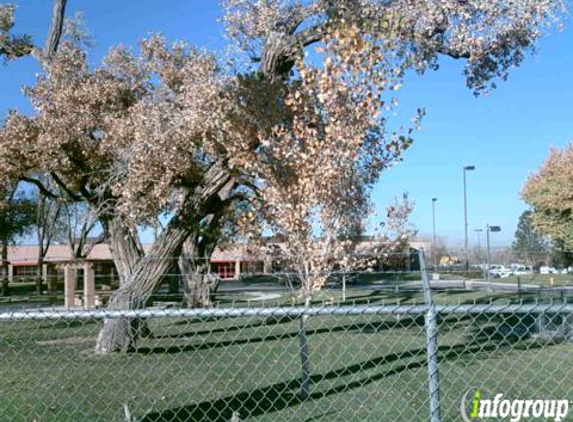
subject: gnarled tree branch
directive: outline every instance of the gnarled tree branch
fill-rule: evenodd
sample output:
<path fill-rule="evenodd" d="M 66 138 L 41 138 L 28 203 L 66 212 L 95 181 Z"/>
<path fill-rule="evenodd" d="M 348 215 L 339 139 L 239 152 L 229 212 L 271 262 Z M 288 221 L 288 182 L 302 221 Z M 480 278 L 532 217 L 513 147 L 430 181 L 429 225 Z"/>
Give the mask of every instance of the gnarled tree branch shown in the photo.
<path fill-rule="evenodd" d="M 52 18 L 51 24 L 46 41 L 43 53 L 45 58 L 50 59 L 57 51 L 63 31 L 65 13 L 67 0 L 55 0 L 53 5 Z"/>
<path fill-rule="evenodd" d="M 49 198 L 56 200 L 61 199 L 60 196 L 48 189 L 42 182 L 37 179 L 30 177 L 20 177 L 20 180 L 27 183 L 31 184 L 37 187 L 41 194 L 46 197 Z"/>
<path fill-rule="evenodd" d="M 65 12 L 67 3 L 67 0 L 54 0 L 51 23 L 43 50 L 33 43 L 31 37 L 27 35 L 21 36 L 13 36 L 8 33 L 12 27 L 7 28 L 3 38 L 0 38 L 0 56 L 3 55 L 9 59 L 14 59 L 24 57 L 30 55 L 37 59 L 41 63 L 50 60 L 57 51 L 63 32 Z"/>

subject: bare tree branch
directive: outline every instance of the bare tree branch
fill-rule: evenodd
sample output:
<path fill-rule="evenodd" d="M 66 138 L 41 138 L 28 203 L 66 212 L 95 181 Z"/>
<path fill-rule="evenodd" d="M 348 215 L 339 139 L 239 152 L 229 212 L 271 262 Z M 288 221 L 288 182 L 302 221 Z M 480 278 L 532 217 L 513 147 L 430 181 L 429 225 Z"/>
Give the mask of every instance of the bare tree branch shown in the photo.
<path fill-rule="evenodd" d="M 67 0 L 54 0 L 51 23 L 43 53 L 45 59 L 50 59 L 57 51 L 61 38 L 63 30 L 65 12 Z"/>
<path fill-rule="evenodd" d="M 471 54 L 467 51 L 456 51 L 446 46 L 441 46 L 441 47 L 437 49 L 437 52 L 443 55 L 448 56 L 451 58 L 456 59 L 469 59 Z"/>
<path fill-rule="evenodd" d="M 4 28 L 4 35 L 0 42 L 0 56 L 5 56 L 9 59 L 16 59 L 30 55 L 37 59 L 40 63 L 50 60 L 57 51 L 63 32 L 65 12 L 67 0 L 54 0 L 51 25 L 49 29 L 44 48 L 43 50 L 35 45 L 29 35 L 13 36 L 7 33 L 12 27 Z"/>
<path fill-rule="evenodd" d="M 20 177 L 20 180 L 27 183 L 31 184 L 37 187 L 41 194 L 46 197 L 56 200 L 56 199 L 60 199 L 60 196 L 51 191 L 40 181 L 36 179 L 29 177 L 22 176 L 24 177 Z"/>
<path fill-rule="evenodd" d="M 67 186 L 64 182 L 55 172 L 51 172 L 50 175 L 54 180 L 59 187 L 65 191 L 72 200 L 79 202 L 83 201 L 85 198 L 81 197 L 83 196 L 78 195 Z"/>

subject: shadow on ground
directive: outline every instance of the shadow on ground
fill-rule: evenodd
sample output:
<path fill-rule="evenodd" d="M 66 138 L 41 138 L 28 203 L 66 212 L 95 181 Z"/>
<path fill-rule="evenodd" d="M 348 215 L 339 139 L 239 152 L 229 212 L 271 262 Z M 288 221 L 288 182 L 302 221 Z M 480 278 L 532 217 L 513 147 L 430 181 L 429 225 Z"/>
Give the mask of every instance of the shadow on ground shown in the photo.
<path fill-rule="evenodd" d="M 335 386 L 325 390 L 315 391 L 306 397 L 300 394 L 301 383 L 299 378 L 248 391 L 244 391 L 215 400 L 201 402 L 160 412 L 148 413 L 141 422 L 183 422 L 192 421 L 215 422 L 229 422 L 235 414 L 242 418 L 259 416 L 283 410 L 307 402 L 317 401 L 323 398 L 347 392 L 358 388 L 362 388 L 377 381 L 426 366 L 426 352 L 424 348 L 419 348 L 400 353 L 382 356 L 320 374 L 311 375 L 311 384 L 317 387 L 322 381 L 339 379 L 366 371 L 380 369 L 376 373 Z M 466 343 L 449 346 L 439 346 L 440 361 L 460 359 L 478 352 L 490 352 L 512 345 L 513 341 L 497 342 L 475 344 L 470 346 Z M 382 365 L 397 363 L 393 367 L 384 369 Z"/>
<path fill-rule="evenodd" d="M 205 341 L 200 343 L 150 347 L 144 346 L 136 348 L 135 353 L 146 355 L 157 354 L 174 354 L 225 347 L 298 338 L 299 331 L 287 331 L 279 333 L 228 340 L 212 341 Z M 383 331 L 395 329 L 403 329 L 415 327 L 419 327 L 421 336 L 424 323 L 424 316 L 406 316 L 397 321 L 359 322 L 331 327 L 323 327 L 307 330 L 307 336 L 340 332 L 358 332 L 362 334 L 373 334 Z M 291 317 L 284 317 L 279 319 L 273 318 L 258 322 L 239 326 L 219 328 L 214 329 L 153 336 L 154 339 L 182 339 L 199 337 L 216 333 L 220 334 L 240 331 L 249 328 L 254 328 L 266 326 L 274 326 L 291 322 L 297 318 Z"/>

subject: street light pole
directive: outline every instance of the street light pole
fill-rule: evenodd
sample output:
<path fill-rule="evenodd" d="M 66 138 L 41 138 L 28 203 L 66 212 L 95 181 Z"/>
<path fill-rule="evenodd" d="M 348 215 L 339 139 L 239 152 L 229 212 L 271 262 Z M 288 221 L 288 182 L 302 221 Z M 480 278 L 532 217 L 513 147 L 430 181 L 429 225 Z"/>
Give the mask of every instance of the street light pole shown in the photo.
<path fill-rule="evenodd" d="M 465 166 L 463 169 L 463 178 L 464 200 L 464 219 L 465 241 L 465 256 L 466 270 L 469 271 L 469 267 L 468 238 L 468 218 L 467 195 L 467 172 L 475 170 L 475 166 L 471 165 L 472 166 Z"/>
<path fill-rule="evenodd" d="M 432 198 L 432 203 L 433 225 L 433 236 L 432 253 L 434 260 L 435 271 L 437 271 L 438 267 L 438 259 L 436 247 L 437 243 L 436 236 L 436 208 L 437 198 Z"/>
<path fill-rule="evenodd" d="M 486 274 L 487 282 L 490 283 L 491 281 L 491 273 L 490 275 L 491 267 L 491 255 L 490 234 L 490 227 L 488 223 L 486 232 L 487 236 L 487 270 Z"/>

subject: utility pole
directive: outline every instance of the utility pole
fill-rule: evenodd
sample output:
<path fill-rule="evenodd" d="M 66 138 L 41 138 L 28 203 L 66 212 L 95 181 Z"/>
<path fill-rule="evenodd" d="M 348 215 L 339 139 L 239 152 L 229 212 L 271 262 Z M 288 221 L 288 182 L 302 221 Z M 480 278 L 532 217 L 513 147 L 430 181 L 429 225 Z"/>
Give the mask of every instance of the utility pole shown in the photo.
<path fill-rule="evenodd" d="M 438 263 L 437 247 L 436 226 L 436 204 L 438 200 L 437 198 L 432 198 L 432 204 L 433 226 L 433 232 L 432 253 L 433 258 L 434 262 L 435 270 L 436 272 L 438 269 L 439 261 Z"/>

